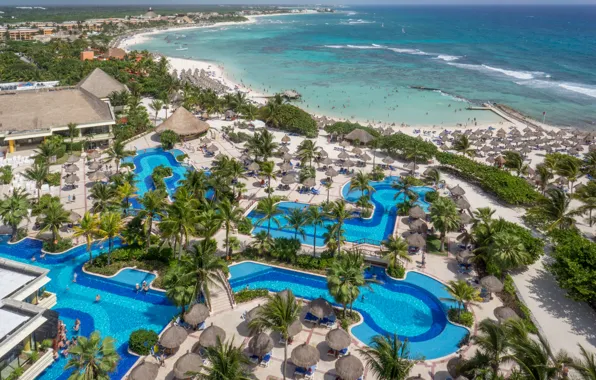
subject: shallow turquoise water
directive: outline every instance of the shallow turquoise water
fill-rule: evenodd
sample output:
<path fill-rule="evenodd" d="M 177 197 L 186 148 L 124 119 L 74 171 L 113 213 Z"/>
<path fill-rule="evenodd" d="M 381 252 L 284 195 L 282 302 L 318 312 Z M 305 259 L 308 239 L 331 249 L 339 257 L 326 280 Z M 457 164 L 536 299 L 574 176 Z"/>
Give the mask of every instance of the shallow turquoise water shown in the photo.
<path fill-rule="evenodd" d="M 275 92 L 296 88 L 304 97 L 304 105 L 309 111 L 363 120 L 379 120 L 412 124 L 468 123 L 476 117 L 479 121 L 495 122 L 499 119 L 490 113 L 464 110 L 467 105 L 460 97 L 476 103 L 490 101 L 508 104 L 540 119 L 546 111 L 546 120 L 559 125 L 575 125 L 593 129 L 596 113 L 596 8 L 592 6 L 368 6 L 344 8 L 333 14 L 298 15 L 259 19 L 256 24 L 230 26 L 159 34 L 135 47 L 162 53 L 173 57 L 203 59 L 225 67 L 230 76 L 260 91 Z M 443 90 L 439 92 L 412 90 L 409 86 L 423 86 Z M 182 44 L 189 50 L 176 51 Z"/>
<path fill-rule="evenodd" d="M 410 271 L 404 281 L 393 280 L 385 275 L 384 270 L 378 267 L 371 267 L 366 273 L 367 279 L 375 275 L 379 283 L 371 283 L 371 289 L 362 288 L 360 298 L 354 302 L 354 309 L 360 312 L 364 319 L 363 323 L 353 328 L 352 332 L 356 338 L 367 344 L 371 342 L 373 335 L 398 333 L 401 340 L 408 339 L 412 356 L 434 359 L 456 352 L 459 343 L 468 333 L 467 329 L 448 323 L 444 310 L 454 306 L 453 302 L 441 300 L 449 297 L 443 284 L 427 276 Z M 231 277 L 230 282 L 235 292 L 248 286 L 252 289 L 263 288 L 276 292 L 290 288 L 297 297 L 311 300 L 319 297 L 323 297 L 333 303 L 333 299 L 328 292 L 325 277 L 248 262 L 230 266 Z"/>

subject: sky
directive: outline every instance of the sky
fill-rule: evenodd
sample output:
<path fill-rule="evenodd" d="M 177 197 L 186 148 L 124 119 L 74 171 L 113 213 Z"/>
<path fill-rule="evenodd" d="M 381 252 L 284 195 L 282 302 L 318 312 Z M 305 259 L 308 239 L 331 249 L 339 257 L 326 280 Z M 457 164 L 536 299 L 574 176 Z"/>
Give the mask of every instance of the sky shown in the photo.
<path fill-rule="evenodd" d="M 388 5 L 413 4 L 421 5 L 424 4 L 438 4 L 442 5 L 455 4 L 478 5 L 501 4 L 514 4 L 518 5 L 531 4 L 559 4 L 563 5 L 576 4 L 587 4 L 596 5 L 596 0 L 367 0 L 316 0 L 312 2 L 296 0 L 199 0 L 96 0 L 0 0 L 0 6 L 7 5 L 27 6 L 32 5 L 50 6 L 55 5 L 157 5 L 192 4 L 190 5 L 212 4 L 259 4 L 278 5 L 319 4 L 332 5 L 336 4 L 365 5 L 381 4 Z"/>

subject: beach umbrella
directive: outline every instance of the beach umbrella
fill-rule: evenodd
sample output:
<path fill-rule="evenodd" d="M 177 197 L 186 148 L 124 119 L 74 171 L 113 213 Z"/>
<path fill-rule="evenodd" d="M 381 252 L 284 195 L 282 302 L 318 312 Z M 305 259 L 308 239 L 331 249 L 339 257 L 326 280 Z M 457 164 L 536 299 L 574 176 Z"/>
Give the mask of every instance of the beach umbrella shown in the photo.
<path fill-rule="evenodd" d="M 480 150 L 485 153 L 486 153 L 492 150 L 493 149 L 489 146 L 488 145 L 484 145 Z"/>
<path fill-rule="evenodd" d="M 499 165 L 503 165 L 506 161 L 504 157 L 500 155 L 498 156 L 494 159 L 494 161 L 495 163 Z"/>
<path fill-rule="evenodd" d="M 338 175 L 338 173 L 335 169 L 331 167 L 325 173 L 326 176 L 329 177 L 334 177 Z"/>
<path fill-rule="evenodd" d="M 362 154 L 362 150 L 360 148 L 356 147 L 352 149 L 352 153 L 357 154 L 355 155 L 359 155 Z"/>
<path fill-rule="evenodd" d="M 166 330 L 161 336 L 159 340 L 160 345 L 168 349 L 174 349 L 179 347 L 186 339 L 188 334 L 184 328 L 180 326 L 174 325 Z"/>
<path fill-rule="evenodd" d="M 426 222 L 424 220 L 420 219 L 416 219 L 409 224 L 410 230 L 410 231 L 420 233 L 426 233 L 428 230 L 428 226 Z"/>
<path fill-rule="evenodd" d="M 464 198 L 463 197 L 459 197 L 459 198 L 455 200 L 455 203 L 458 208 L 463 209 L 469 209 L 470 207 L 470 205 L 468 201 Z"/>
<path fill-rule="evenodd" d="M 453 196 L 462 196 L 466 193 L 465 192 L 459 185 L 456 185 L 456 186 L 449 189 L 449 190 Z"/>
<path fill-rule="evenodd" d="M 364 367 L 362 362 L 356 357 L 350 354 L 338 359 L 335 363 L 335 370 L 337 375 L 343 380 L 357 380 L 362 378 L 364 371 Z"/>
<path fill-rule="evenodd" d="M 105 178 L 105 173 L 100 171 L 94 171 L 96 172 L 92 172 L 89 176 L 89 179 L 92 181 L 99 181 Z"/>
<path fill-rule="evenodd" d="M 79 177 L 73 174 L 69 175 L 67 175 L 64 180 L 65 180 L 65 183 L 69 185 L 72 185 L 76 183 L 80 180 Z"/>
<path fill-rule="evenodd" d="M 440 149 L 446 151 L 450 149 L 448 145 L 446 144 L 442 144 L 441 146 L 440 144 Z"/>
<path fill-rule="evenodd" d="M 292 165 L 289 164 L 291 163 L 285 162 L 280 165 L 280 169 L 285 172 L 290 170 L 292 169 Z"/>
<path fill-rule="evenodd" d="M 252 163 L 248 166 L 248 168 L 249 170 L 254 171 L 258 171 L 260 168 L 259 164 L 255 162 L 254 162 Z"/>
<path fill-rule="evenodd" d="M 156 379 L 159 371 L 160 365 L 156 363 L 148 362 L 143 360 L 141 364 L 137 365 L 130 373 L 128 377 L 129 380 L 152 380 Z"/>
<path fill-rule="evenodd" d="M 424 238 L 421 234 L 417 233 L 414 233 L 409 235 L 406 239 L 407 242 L 409 246 L 415 247 L 417 248 L 421 248 L 425 246 L 426 242 Z"/>
<path fill-rule="evenodd" d="M 458 252 L 456 256 L 457 261 L 462 264 L 468 265 L 474 256 L 474 255 L 471 251 L 467 250 L 463 250 L 463 251 Z"/>
<path fill-rule="evenodd" d="M 311 314 L 320 319 L 327 317 L 333 314 L 333 309 L 330 303 L 326 299 L 322 298 L 318 298 L 310 302 L 308 306 L 308 310 Z"/>
<path fill-rule="evenodd" d="M 497 319 L 501 322 L 508 320 L 515 319 L 520 319 L 520 318 L 514 310 L 508 307 L 498 307 L 494 309 L 494 314 Z"/>
<path fill-rule="evenodd" d="M 69 214 L 69 219 L 72 223 L 76 223 L 77 222 L 81 219 L 81 215 L 73 211 L 72 210 Z"/>
<path fill-rule="evenodd" d="M 292 158 L 292 156 L 288 153 L 284 153 L 282 157 L 282 159 L 286 161 L 290 161 Z"/>
<path fill-rule="evenodd" d="M 69 165 L 63 170 L 67 173 L 71 173 L 70 174 L 78 172 L 80 170 L 76 165 L 72 164 L 70 165 Z"/>
<path fill-rule="evenodd" d="M 323 158 L 320 162 L 320 163 L 324 165 L 329 165 L 333 163 L 333 161 L 328 157 Z"/>
<path fill-rule="evenodd" d="M 356 165 L 355 164 L 353 161 L 352 161 L 348 159 L 343 162 L 342 166 L 348 167 L 348 168 Z"/>
<path fill-rule="evenodd" d="M 203 360 L 201 356 L 195 353 L 186 353 L 177 360 L 174 365 L 174 374 L 177 379 L 190 379 L 194 377 L 193 373 L 197 373 L 201 371 L 203 366 Z"/>
<path fill-rule="evenodd" d="M 527 154 L 533 151 L 532 150 L 532 149 L 527 146 L 526 146 L 522 148 L 521 151 L 523 154 Z"/>
<path fill-rule="evenodd" d="M 464 362 L 464 361 L 460 356 L 456 356 L 448 361 L 447 364 L 447 370 L 449 374 L 450 374 L 452 378 L 456 378 L 460 373 L 460 368 Z"/>
<path fill-rule="evenodd" d="M 343 140 L 339 145 L 345 148 L 345 147 L 350 146 L 350 145 L 349 141 L 345 140 Z"/>
<path fill-rule="evenodd" d="M 490 292 L 492 293 L 499 292 L 503 290 L 503 283 L 494 276 L 490 275 L 485 277 L 484 277 L 480 280 L 480 284 Z"/>
<path fill-rule="evenodd" d="M 308 187 L 312 187 L 316 185 L 316 180 L 313 178 L 311 177 L 307 177 L 302 183 L 303 185 Z"/>
<path fill-rule="evenodd" d="M 472 218 L 469 214 L 465 213 L 461 213 L 460 216 L 460 220 L 462 224 L 469 224 L 472 222 Z"/>
<path fill-rule="evenodd" d="M 296 183 L 296 178 L 294 174 L 286 174 L 281 180 L 282 183 L 286 185 L 290 185 Z"/>
<path fill-rule="evenodd" d="M 262 332 L 251 338 L 248 344 L 248 348 L 253 355 L 260 357 L 264 356 L 271 351 L 274 346 L 274 343 L 271 337 L 266 332 Z"/>
<path fill-rule="evenodd" d="M 199 345 L 205 348 L 210 347 L 214 347 L 217 343 L 218 337 L 221 342 L 225 341 L 226 334 L 224 330 L 219 327 L 212 324 L 204 330 L 201 334 L 199 338 Z"/>
<path fill-rule="evenodd" d="M 293 337 L 297 335 L 301 332 L 303 327 L 301 322 L 299 321 L 301 320 L 296 320 L 289 326 L 288 331 L 288 335 L 291 337 Z"/>
<path fill-rule="evenodd" d="M 206 137 L 202 139 L 201 138 L 200 143 L 203 145 L 207 145 L 211 143 L 211 140 L 207 137 Z"/>
<path fill-rule="evenodd" d="M 344 151 L 342 151 L 338 156 L 338 158 L 344 160 L 344 159 L 348 159 L 350 157 L 348 153 Z"/>
<path fill-rule="evenodd" d="M 219 150 L 218 147 L 213 144 L 212 144 L 206 148 L 207 151 L 212 152 L 212 153 L 217 151 Z"/>
<path fill-rule="evenodd" d="M 320 150 L 318 154 L 319 154 L 320 157 L 328 157 L 328 153 L 324 150 Z"/>
<path fill-rule="evenodd" d="M 95 162 L 92 162 L 89 166 L 89 170 L 94 171 L 95 171 L 99 170 L 100 166 L 100 164 L 99 163 L 94 161 Z"/>
<path fill-rule="evenodd" d="M 396 161 L 392 159 L 393 158 L 386 156 L 388 157 L 386 157 L 381 161 L 384 163 L 390 165 L 394 163 Z"/>
<path fill-rule="evenodd" d="M 265 308 L 261 305 L 259 305 L 248 311 L 245 317 L 245 321 L 249 322 L 253 320 L 258 317 L 259 313 Z"/>
<path fill-rule="evenodd" d="M 280 146 L 282 147 L 278 148 L 278 152 L 282 153 L 282 154 L 284 153 L 288 153 L 290 151 L 288 147 L 284 146 Z"/>
<path fill-rule="evenodd" d="M 367 153 L 363 153 L 359 158 L 363 161 L 370 161 L 371 159 L 371 158 Z"/>
<path fill-rule="evenodd" d="M 354 129 L 353 131 L 347 134 L 344 138 L 344 139 L 352 141 L 357 140 L 361 143 L 366 144 L 374 140 L 374 137 L 367 132 L 361 129 Z"/>
<path fill-rule="evenodd" d="M 328 346 L 332 349 L 338 351 L 347 348 L 351 342 L 351 338 L 349 334 L 344 330 L 340 328 L 336 328 L 329 331 L 326 336 L 325 340 L 326 340 Z"/>
<path fill-rule="evenodd" d="M 304 368 L 308 368 L 312 366 L 316 365 L 320 358 L 319 351 L 314 347 L 306 343 L 304 343 L 294 348 L 291 354 L 291 360 L 294 365 L 298 367 Z"/>
<path fill-rule="evenodd" d="M 418 169 L 418 165 L 417 165 L 413 162 L 409 162 L 411 163 L 408 163 L 405 167 L 406 170 L 413 171 L 417 169 Z"/>
<path fill-rule="evenodd" d="M 291 139 L 290 138 L 287 134 L 283 136 L 281 140 L 284 143 L 289 143 Z"/>
<path fill-rule="evenodd" d="M 197 303 L 192 306 L 184 315 L 184 321 L 193 326 L 197 326 L 206 320 L 209 315 L 209 310 L 205 305 L 201 303 Z"/>
<path fill-rule="evenodd" d="M 80 160 L 80 156 L 73 155 L 71 154 L 67 159 L 66 163 L 72 164 L 78 162 Z"/>
<path fill-rule="evenodd" d="M 92 159 L 96 159 L 100 157 L 101 156 L 101 152 L 97 151 L 98 150 L 93 150 L 93 151 L 89 153 L 88 157 Z"/>
<path fill-rule="evenodd" d="M 245 153 L 241 155 L 239 159 L 244 162 L 247 161 L 252 161 L 251 157 L 247 154 Z"/>
<path fill-rule="evenodd" d="M 426 218 L 426 214 L 423 209 L 419 206 L 415 206 L 411 208 L 408 213 L 409 217 L 415 219 L 422 219 Z"/>

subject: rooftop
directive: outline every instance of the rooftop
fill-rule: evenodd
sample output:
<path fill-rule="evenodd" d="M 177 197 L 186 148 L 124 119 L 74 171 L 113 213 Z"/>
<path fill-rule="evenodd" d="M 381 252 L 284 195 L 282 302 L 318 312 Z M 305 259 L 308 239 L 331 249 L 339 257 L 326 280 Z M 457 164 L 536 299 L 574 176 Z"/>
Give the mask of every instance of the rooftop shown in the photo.
<path fill-rule="evenodd" d="M 88 75 L 84 79 L 80 81 L 77 87 L 82 88 L 98 98 L 103 99 L 108 97 L 113 92 L 120 92 L 127 89 L 127 87 L 97 67 Z M 112 51 L 118 53 L 118 49 L 110 49 L 110 57 Z"/>

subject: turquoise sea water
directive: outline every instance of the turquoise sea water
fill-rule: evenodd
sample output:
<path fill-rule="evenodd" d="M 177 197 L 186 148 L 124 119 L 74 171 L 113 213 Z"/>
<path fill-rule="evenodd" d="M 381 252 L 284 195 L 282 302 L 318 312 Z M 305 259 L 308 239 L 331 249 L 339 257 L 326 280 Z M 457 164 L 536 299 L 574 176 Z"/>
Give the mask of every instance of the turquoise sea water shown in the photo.
<path fill-rule="evenodd" d="M 294 88 L 304 95 L 304 108 L 311 111 L 363 120 L 381 120 L 414 125 L 467 123 L 475 117 L 479 121 L 494 122 L 500 119 L 484 111 L 465 111 L 466 104 L 458 96 L 474 102 L 494 101 L 507 104 L 539 119 L 546 112 L 546 121 L 558 125 L 571 125 L 594 129 L 596 113 L 596 6 L 515 6 L 447 7 L 436 6 L 380 7 L 347 7 L 334 14 L 295 15 L 259 19 L 257 23 L 159 34 L 136 47 L 176 57 L 209 60 L 224 67 L 231 77 L 261 91 L 273 92 Z M 442 93 L 414 90 L 408 86 L 422 86 L 441 89 Z M 188 50 L 176 51 L 183 44 Z"/>

